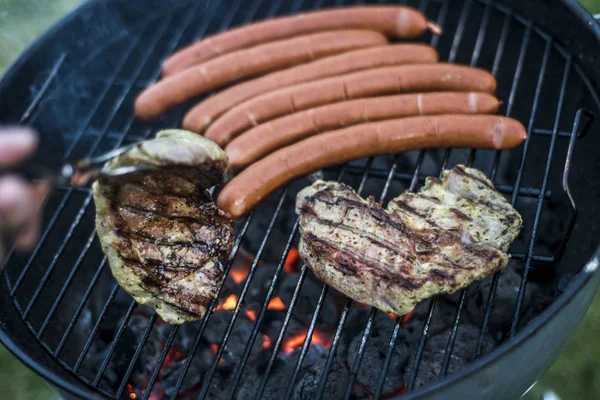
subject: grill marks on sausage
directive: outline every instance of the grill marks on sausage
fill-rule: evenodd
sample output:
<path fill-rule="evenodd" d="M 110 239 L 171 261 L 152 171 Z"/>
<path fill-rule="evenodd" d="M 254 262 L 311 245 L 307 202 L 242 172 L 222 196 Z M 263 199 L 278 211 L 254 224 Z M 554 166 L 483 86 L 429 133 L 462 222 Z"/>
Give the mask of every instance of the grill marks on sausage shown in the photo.
<path fill-rule="evenodd" d="M 509 257 L 504 252 L 520 230 L 522 221 L 519 215 L 489 183 L 479 171 L 461 166 L 443 173 L 443 179 L 428 178 L 425 185 L 418 193 L 406 192 L 390 202 L 386 210 L 371 198 L 363 200 L 349 187 L 340 183 L 318 181 L 298 194 L 296 210 L 300 218 L 301 243 L 299 247 L 302 258 L 323 281 L 358 301 L 373 305 L 385 311 L 401 315 L 411 310 L 418 301 L 440 292 L 451 293 L 496 270 L 506 266 Z"/>

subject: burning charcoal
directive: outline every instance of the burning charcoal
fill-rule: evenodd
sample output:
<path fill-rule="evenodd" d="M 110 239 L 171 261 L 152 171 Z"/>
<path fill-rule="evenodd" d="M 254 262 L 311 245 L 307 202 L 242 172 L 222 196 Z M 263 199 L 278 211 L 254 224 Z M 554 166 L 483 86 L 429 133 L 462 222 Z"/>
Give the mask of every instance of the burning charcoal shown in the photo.
<path fill-rule="evenodd" d="M 476 356 L 476 348 L 480 333 L 480 328 L 470 324 L 461 323 L 458 327 L 455 339 L 452 353 L 457 355 L 464 360 L 471 361 Z M 445 351 L 448 343 L 450 330 L 449 331 L 430 337 L 427 342 L 425 348 L 433 350 L 440 350 Z M 495 347 L 495 341 L 489 335 L 485 337 L 483 344 L 483 352 L 487 352 Z"/>
<path fill-rule="evenodd" d="M 299 377 L 294 389 L 292 398 L 297 399 L 312 399 L 316 397 L 317 391 L 328 354 L 329 349 L 323 346 L 317 344 L 311 346 L 308 351 L 300 372 Z M 347 369 L 335 358 L 331 367 L 323 394 L 323 398 L 328 399 L 338 399 L 343 398 L 348 382 L 348 376 Z M 297 359 L 296 352 L 290 355 L 293 359 Z"/>
<path fill-rule="evenodd" d="M 429 329 L 429 335 L 432 336 L 452 326 L 456 312 L 457 305 L 445 297 L 438 297 Z M 420 337 L 425 320 L 426 322 L 429 310 L 430 300 L 424 300 L 415 307 L 410 318 L 404 326 L 404 329 L 416 336 L 416 340 Z"/>
<path fill-rule="evenodd" d="M 295 210 L 295 191 L 289 190 L 285 201 L 281 211 L 278 215 L 277 221 L 272 228 L 261 257 L 264 262 L 277 263 L 285 247 L 286 242 L 293 228 L 296 219 Z M 260 206 L 255 207 L 251 222 L 242 241 L 242 245 L 252 254 L 256 254 L 258 251 L 264 238 L 276 208 L 280 193 L 278 192 L 263 201 Z M 234 225 L 236 232 L 240 232 L 244 219 L 238 223 Z"/>
<path fill-rule="evenodd" d="M 377 383 L 382 372 L 390 339 L 393 329 L 394 321 L 386 314 L 379 312 L 374 319 L 370 336 L 365 349 L 359 371 L 357 375 L 357 381 L 367 388 L 371 393 L 375 391 Z M 403 387 L 403 381 L 402 377 L 408 360 L 411 355 L 414 351 L 415 343 L 414 337 L 407 331 L 401 329 L 398 334 L 394 351 L 383 388 L 383 395 L 393 394 Z M 353 366 L 358 353 L 362 338 L 362 332 L 356 335 L 349 345 L 347 353 L 347 363 L 350 369 Z"/>
<path fill-rule="evenodd" d="M 501 272 L 498 282 L 493 304 L 493 308 L 489 319 L 488 328 L 488 332 L 494 333 L 498 332 L 502 337 L 510 328 L 516 305 L 517 295 L 521 281 L 521 276 L 513 269 L 513 262 L 511 262 L 507 268 Z M 466 314 L 477 327 L 482 325 L 492 279 L 492 277 L 488 277 L 468 290 L 465 308 Z M 530 304 L 531 295 L 531 291 L 526 291 L 524 299 L 524 304 Z"/>
<path fill-rule="evenodd" d="M 267 399 L 284 399 L 287 387 L 286 383 L 289 381 L 295 364 L 281 359 L 277 359 L 271 370 L 271 372 L 262 395 L 262 398 Z M 259 374 L 254 370 L 246 380 L 245 378 L 237 394 L 237 400 L 241 400 L 254 399 L 263 378 L 262 374 Z"/>
<path fill-rule="evenodd" d="M 418 374 L 415 383 L 415 388 L 423 387 L 438 380 L 441 372 L 441 366 L 444 356 L 444 350 L 424 350 L 418 369 Z M 453 354 L 452 354 L 448 371 L 448 375 L 462 368 L 467 362 L 463 359 Z M 415 356 L 413 354 L 408 363 L 408 367 L 404 375 L 404 380 L 408 383 L 410 379 L 410 375 Z"/>
<path fill-rule="evenodd" d="M 242 247 L 241 246 L 238 250 L 230 268 L 229 273 L 223 288 L 226 293 L 237 293 L 240 291 L 240 287 L 246 278 L 254 260 L 254 256 Z M 258 263 L 258 269 L 262 268 L 261 262 Z"/>
<path fill-rule="evenodd" d="M 271 284 L 277 268 L 277 265 L 271 264 L 265 264 L 257 267 L 257 268 L 246 296 L 246 304 L 257 304 L 261 308 L 268 291 Z"/>
<path fill-rule="evenodd" d="M 230 334 L 224 351 L 222 357 L 228 366 L 230 363 L 237 364 L 244 352 L 255 323 L 240 314 L 237 318 Z M 223 336 L 232 316 L 232 311 L 228 310 L 219 310 L 212 316 L 209 324 L 203 336 L 206 341 L 212 345 L 220 345 Z M 261 351 L 263 343 L 263 339 L 262 335 L 258 335 L 254 343 L 249 357 L 248 362 L 252 362 Z"/>
<path fill-rule="evenodd" d="M 214 354 L 208 346 L 203 348 L 199 348 L 191 361 L 187 372 L 179 393 L 181 397 L 185 397 L 181 394 L 190 394 L 189 398 L 196 398 L 190 395 L 200 390 L 202 379 L 206 370 L 208 369 L 213 358 Z M 160 383 L 168 396 L 171 397 L 185 362 L 185 358 L 174 363 L 172 367 L 162 373 Z"/>
<path fill-rule="evenodd" d="M 297 301 L 293 310 L 293 315 L 306 325 L 309 325 L 316 307 L 319 298 L 322 290 L 322 284 L 306 278 L 299 293 Z M 321 320 L 321 327 L 326 330 L 334 329 L 338 319 L 336 307 L 331 301 L 331 296 L 327 296 L 320 312 L 319 322 Z M 299 278 L 299 274 L 293 274 L 285 277 L 281 284 L 279 291 L 279 295 L 286 306 L 290 305 Z"/>
<path fill-rule="evenodd" d="M 282 329 L 284 316 L 282 315 L 280 319 L 274 320 L 266 327 L 265 333 L 274 341 L 277 339 Z M 299 322 L 296 318 L 292 316 L 289 321 L 286 329 L 284 337 L 288 337 L 291 335 L 296 335 L 302 331 L 306 332 L 307 328 L 304 324 Z M 278 314 L 284 314 L 279 312 Z"/>
<path fill-rule="evenodd" d="M 418 375 L 415 384 L 415 388 L 422 387 L 438 380 L 441 372 L 446 348 L 448 343 L 449 335 L 450 330 L 433 336 L 427 340 L 418 369 Z M 479 336 L 479 329 L 473 325 L 469 324 L 461 324 L 458 328 L 447 372 L 448 375 L 461 369 L 476 357 L 476 348 Z M 405 382 L 409 382 L 415 355 L 414 353 L 408 362 L 408 366 L 404 376 Z M 484 352 L 490 350 L 495 347 L 495 342 L 489 335 L 484 341 Z"/>

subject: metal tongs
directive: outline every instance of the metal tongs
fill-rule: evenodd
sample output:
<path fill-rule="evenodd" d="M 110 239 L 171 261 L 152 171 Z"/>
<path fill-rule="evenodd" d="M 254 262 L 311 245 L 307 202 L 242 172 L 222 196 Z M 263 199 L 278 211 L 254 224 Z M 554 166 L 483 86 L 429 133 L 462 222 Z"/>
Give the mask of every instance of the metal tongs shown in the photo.
<path fill-rule="evenodd" d="M 137 178 L 155 169 L 155 167 L 148 165 L 142 165 L 126 166 L 109 169 L 103 168 L 110 160 L 132 149 L 137 143 L 136 143 L 113 150 L 99 156 L 85 158 L 72 162 L 67 163 L 63 165 L 58 176 L 54 177 L 55 181 L 55 185 L 81 187 L 97 179 L 104 180 L 111 180 L 124 181 Z"/>

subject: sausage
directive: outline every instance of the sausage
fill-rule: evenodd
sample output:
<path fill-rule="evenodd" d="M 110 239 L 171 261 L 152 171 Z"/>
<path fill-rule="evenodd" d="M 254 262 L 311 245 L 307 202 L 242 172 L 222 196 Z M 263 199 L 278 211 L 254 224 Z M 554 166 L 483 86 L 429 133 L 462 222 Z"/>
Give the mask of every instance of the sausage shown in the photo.
<path fill-rule="evenodd" d="M 223 147 L 244 130 L 276 117 L 322 105 L 357 98 L 406 92 L 437 91 L 472 91 L 493 93 L 497 83 L 490 73 L 481 69 L 458 65 L 438 63 L 440 64 L 407 65 L 378 68 L 301 84 L 277 90 L 258 96 L 238 105 L 224 114 L 206 130 L 205 136 Z M 189 115 L 184 118 L 183 128 L 197 133 L 198 127 Z"/>
<path fill-rule="evenodd" d="M 138 117 L 145 119 L 151 119 L 157 117 L 167 110 L 199 95 L 222 86 L 236 80 L 260 74 L 274 70 L 310 61 L 330 55 L 337 54 L 360 48 L 387 44 L 387 38 L 378 32 L 363 30 L 339 30 L 319 33 L 287 39 L 237 51 L 195 66 L 175 75 L 169 76 L 144 90 L 136 100 L 135 105 L 135 112 Z"/>
<path fill-rule="evenodd" d="M 367 29 L 380 32 L 391 38 L 411 39 L 420 36 L 427 28 L 437 34 L 441 33 L 440 27 L 426 20 L 424 16 L 416 10 L 408 7 L 398 6 L 360 6 L 322 10 L 282 17 L 250 24 L 202 39 L 177 52 L 167 59 L 163 65 L 162 70 L 163 76 L 167 76 L 187 68 L 193 65 L 201 63 L 233 51 L 257 45 L 263 43 L 320 31 L 344 29 Z"/>
<path fill-rule="evenodd" d="M 234 86 L 205 99 L 189 111 L 187 119 L 189 123 L 195 126 L 198 133 L 203 132 L 214 119 L 238 104 L 255 96 L 277 89 L 296 84 L 367 69 L 379 67 L 412 63 L 436 63 L 438 58 L 437 52 L 430 46 L 415 44 L 397 44 L 356 50 L 350 52 L 332 56 L 272 73 Z"/>
<path fill-rule="evenodd" d="M 506 117 L 485 115 L 441 115 L 437 116 L 412 117 L 362 124 L 314 136 L 279 150 L 251 165 L 228 183 L 221 192 L 217 201 L 218 206 L 232 221 L 239 218 L 248 212 L 275 190 L 293 179 L 323 168 L 370 156 L 439 147 L 481 148 L 505 149 L 517 146 L 526 139 L 526 131 L 520 122 Z"/>
<path fill-rule="evenodd" d="M 319 107 L 299 112 L 267 122 L 245 132 L 229 143 L 225 149 L 229 160 L 228 167 L 232 170 L 238 170 L 267 155 L 278 149 L 292 144 L 323 131 L 342 128 L 346 126 L 380 120 L 420 115 L 447 114 L 487 114 L 496 112 L 501 103 L 491 94 L 473 92 L 467 93 L 441 92 L 439 93 L 410 94 L 352 100 Z"/>

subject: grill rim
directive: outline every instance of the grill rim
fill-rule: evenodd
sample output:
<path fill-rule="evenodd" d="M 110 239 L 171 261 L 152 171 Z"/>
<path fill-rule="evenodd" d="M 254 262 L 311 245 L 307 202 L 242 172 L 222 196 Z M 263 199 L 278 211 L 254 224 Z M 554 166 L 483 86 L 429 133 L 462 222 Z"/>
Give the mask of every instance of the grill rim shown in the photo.
<path fill-rule="evenodd" d="M 497 360 L 509 354 L 512 350 L 525 342 L 545 327 L 551 321 L 555 315 L 575 301 L 578 293 L 584 290 L 592 290 L 594 294 L 600 286 L 600 272 L 598 267 L 600 263 L 600 243 L 591 257 L 582 267 L 581 271 L 565 291 L 542 312 L 516 334 L 486 354 L 482 355 L 465 367 L 441 380 L 431 383 L 426 386 L 402 395 L 402 399 L 414 399 L 433 394 L 440 391 L 454 383 L 468 378 L 474 375 L 481 369 L 492 364 Z M 69 394 L 84 398 L 109 398 L 100 392 L 88 387 L 80 381 L 72 383 L 62 377 L 50 368 L 35 360 L 24 347 L 15 342 L 7 331 L 0 329 L 0 341 L 6 348 L 12 354 L 29 368 L 53 385 Z M 31 55 L 42 46 L 47 38 L 77 17 L 88 7 L 93 7 L 99 4 L 116 4 L 119 0 L 91 0 L 74 9 L 50 28 L 27 48 L 8 69 L 0 81 L 0 90 L 3 90 L 5 85 Z M 592 35 L 600 42 L 600 24 L 581 6 L 577 0 L 559 0 L 565 7 L 583 22 Z M 5 281 L 0 283 L 0 289 L 9 287 L 6 274 Z M 192 0 L 180 3 L 180 7 L 192 4 Z M 57 360 L 53 360 L 58 368 L 63 368 Z"/>

